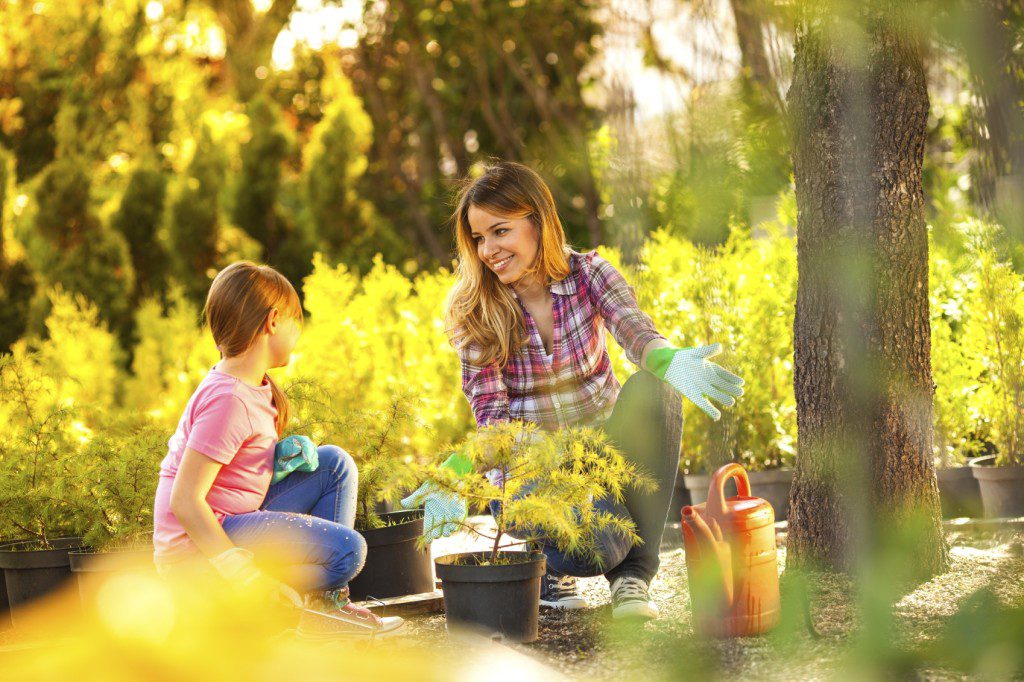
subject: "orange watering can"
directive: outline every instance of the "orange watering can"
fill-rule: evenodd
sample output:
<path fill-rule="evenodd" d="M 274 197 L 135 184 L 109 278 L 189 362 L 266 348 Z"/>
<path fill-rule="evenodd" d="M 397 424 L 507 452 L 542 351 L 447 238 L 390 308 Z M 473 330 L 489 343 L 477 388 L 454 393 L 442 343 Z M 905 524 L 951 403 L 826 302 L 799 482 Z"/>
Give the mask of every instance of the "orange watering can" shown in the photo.
<path fill-rule="evenodd" d="M 683 507 L 682 512 L 682 528 L 695 628 L 701 634 L 723 637 L 749 636 L 764 633 L 776 625 L 780 614 L 780 602 L 773 508 L 766 500 L 752 496 L 746 471 L 738 464 L 730 463 L 719 468 L 712 476 L 706 503 Z M 736 478 L 738 496 L 726 499 L 724 489 L 729 478 Z"/>

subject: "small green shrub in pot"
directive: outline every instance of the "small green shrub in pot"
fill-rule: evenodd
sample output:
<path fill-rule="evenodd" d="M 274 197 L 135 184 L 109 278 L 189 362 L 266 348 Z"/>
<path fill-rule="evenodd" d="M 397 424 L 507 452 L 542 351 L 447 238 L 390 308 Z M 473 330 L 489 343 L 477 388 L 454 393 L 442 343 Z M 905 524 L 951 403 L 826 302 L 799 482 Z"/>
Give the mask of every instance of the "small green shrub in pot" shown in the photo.
<path fill-rule="evenodd" d="M 355 526 L 367 542 L 367 557 L 362 570 L 349 584 L 351 598 L 358 600 L 374 597 L 379 599 L 433 591 L 434 581 L 429 552 L 417 542 L 423 533 L 423 514 L 421 510 L 387 511 L 387 506 L 406 494 L 418 483 L 420 469 L 411 450 L 411 432 L 424 428 L 417 416 L 422 403 L 410 391 L 394 390 L 381 410 L 352 410 L 340 415 L 333 395 L 318 381 L 303 379 L 291 382 L 287 389 L 295 414 L 290 430 L 305 435 L 318 444 L 329 443 L 343 447 L 353 458 L 358 468 L 358 481 Z"/>
<path fill-rule="evenodd" d="M 978 354 L 982 367 L 979 389 L 973 394 L 972 405 L 988 427 L 988 438 L 996 448 L 996 454 L 975 459 L 974 475 L 979 480 L 986 516 L 1024 516 L 1024 278 L 1000 252 L 1002 234 L 997 226 L 979 223 L 969 225 L 970 253 L 976 262 L 970 273 L 963 344 L 970 351 Z"/>
<path fill-rule="evenodd" d="M 554 433 L 543 432 L 534 425 L 517 422 L 488 426 L 467 437 L 457 449 L 475 466 L 470 473 L 459 477 L 445 467 L 431 468 L 428 478 L 441 488 L 453 491 L 466 500 L 471 513 L 493 513 L 495 525 L 493 533 L 465 523 L 465 529 L 490 540 L 489 551 L 457 554 L 437 558 L 435 565 L 442 582 L 449 624 L 482 627 L 525 642 L 536 638 L 540 582 L 545 563 L 541 554 L 528 551 L 509 551 L 512 537 L 529 544 L 546 543 L 600 567 L 603 560 L 597 549 L 598 534 L 609 532 L 637 541 L 634 522 L 593 508 L 592 500 L 609 499 L 621 503 L 627 485 L 649 490 L 654 483 L 616 450 L 602 432 L 587 428 L 567 428 Z"/>

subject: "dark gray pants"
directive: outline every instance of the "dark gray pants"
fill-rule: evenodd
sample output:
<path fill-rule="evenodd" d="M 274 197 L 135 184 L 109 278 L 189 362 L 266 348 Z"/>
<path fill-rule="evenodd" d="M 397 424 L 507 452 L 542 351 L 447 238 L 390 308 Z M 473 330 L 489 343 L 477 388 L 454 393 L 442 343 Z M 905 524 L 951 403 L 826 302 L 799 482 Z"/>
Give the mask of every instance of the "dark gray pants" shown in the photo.
<path fill-rule="evenodd" d="M 658 487 L 652 493 L 626 489 L 624 504 L 616 504 L 608 500 L 595 501 L 595 508 L 633 519 L 643 544 L 634 544 L 613 531 L 603 532 L 598 539 L 598 550 L 602 564 L 559 552 L 555 547 L 540 542 L 550 573 L 586 577 L 604 574 L 610 582 L 621 576 L 634 576 L 650 582 L 660 567 L 659 549 L 678 470 L 682 424 L 682 397 L 672 388 L 647 371 L 637 371 L 623 385 L 611 415 L 602 428 L 626 459 L 638 465 L 657 482 Z"/>

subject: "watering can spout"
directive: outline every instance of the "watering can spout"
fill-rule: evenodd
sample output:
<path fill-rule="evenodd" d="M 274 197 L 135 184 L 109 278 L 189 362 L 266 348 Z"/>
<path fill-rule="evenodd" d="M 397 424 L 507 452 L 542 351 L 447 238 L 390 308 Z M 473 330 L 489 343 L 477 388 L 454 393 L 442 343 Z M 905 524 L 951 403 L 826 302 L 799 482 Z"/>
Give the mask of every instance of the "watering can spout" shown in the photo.
<path fill-rule="evenodd" d="M 774 527 L 774 511 L 767 501 L 752 496 L 746 472 L 739 464 L 731 463 L 718 469 L 712 476 L 706 503 L 683 507 L 682 512 L 682 529 L 695 627 L 700 633 L 718 636 L 748 636 L 762 633 L 774 627 L 779 618 L 779 589 Z M 735 477 L 738 495 L 727 499 L 724 492 L 725 482 Z"/>

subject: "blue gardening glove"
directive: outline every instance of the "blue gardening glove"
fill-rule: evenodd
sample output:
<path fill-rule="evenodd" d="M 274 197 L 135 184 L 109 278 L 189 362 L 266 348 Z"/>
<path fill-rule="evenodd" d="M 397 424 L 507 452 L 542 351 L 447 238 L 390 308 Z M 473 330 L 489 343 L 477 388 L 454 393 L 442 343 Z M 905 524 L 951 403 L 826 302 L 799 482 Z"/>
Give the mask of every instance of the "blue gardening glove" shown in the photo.
<path fill-rule="evenodd" d="M 287 477 L 292 471 L 304 471 L 308 472 L 315 471 L 318 466 L 318 455 L 316 446 L 308 437 L 300 435 L 292 435 L 278 442 L 275 451 L 274 472 L 271 483 L 275 484 Z"/>
<path fill-rule="evenodd" d="M 467 516 L 468 510 L 466 501 L 456 493 L 439 488 L 433 481 L 426 481 L 415 492 L 400 501 L 401 506 L 406 509 L 416 508 L 422 505 L 424 509 L 424 540 L 428 543 L 435 539 L 449 536 L 457 531 Z M 472 463 L 460 453 L 454 453 L 441 466 L 449 469 L 461 476 L 472 471 Z"/>
<path fill-rule="evenodd" d="M 721 344 L 715 344 L 693 348 L 661 348 L 650 351 L 647 360 L 647 368 L 654 374 L 672 386 L 708 415 L 712 419 L 716 421 L 721 417 L 721 413 L 712 404 L 708 398 L 713 399 L 728 408 L 735 404 L 735 398 L 743 394 L 743 379 L 708 359 L 721 353 Z"/>

